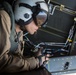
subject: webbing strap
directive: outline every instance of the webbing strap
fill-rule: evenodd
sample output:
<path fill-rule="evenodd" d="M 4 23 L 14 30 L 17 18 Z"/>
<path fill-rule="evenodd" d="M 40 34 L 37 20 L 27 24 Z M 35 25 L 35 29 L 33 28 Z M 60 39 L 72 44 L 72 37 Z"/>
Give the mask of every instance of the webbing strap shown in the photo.
<path fill-rule="evenodd" d="M 10 49 L 13 53 L 14 49 L 15 51 L 18 46 L 18 44 L 19 43 L 15 42 L 15 23 L 13 11 L 11 5 L 7 2 L 4 1 L 3 4 L 3 6 L 5 10 L 9 15 L 11 19 L 11 32 L 10 37 L 11 47 Z"/>

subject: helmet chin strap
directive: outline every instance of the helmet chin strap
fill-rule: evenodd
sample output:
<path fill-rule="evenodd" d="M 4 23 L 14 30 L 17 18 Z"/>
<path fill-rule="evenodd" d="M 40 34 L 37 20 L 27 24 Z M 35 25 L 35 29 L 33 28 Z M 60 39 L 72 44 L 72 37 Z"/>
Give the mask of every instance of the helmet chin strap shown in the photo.
<path fill-rule="evenodd" d="M 25 25 L 21 25 L 23 26 L 20 26 L 20 28 L 23 32 L 27 32 L 26 27 L 25 29 Z"/>

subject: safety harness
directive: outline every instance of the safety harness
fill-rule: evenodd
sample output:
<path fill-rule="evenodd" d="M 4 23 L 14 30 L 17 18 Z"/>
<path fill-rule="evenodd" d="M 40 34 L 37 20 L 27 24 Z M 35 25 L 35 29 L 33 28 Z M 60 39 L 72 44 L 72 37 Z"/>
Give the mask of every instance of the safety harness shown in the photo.
<path fill-rule="evenodd" d="M 0 3 L 0 9 L 2 9 L 6 11 L 9 15 L 11 19 L 11 31 L 10 38 L 11 46 L 10 51 L 14 52 L 12 51 L 15 50 L 16 50 L 18 46 L 18 42 L 16 41 L 15 40 L 15 33 L 16 35 L 15 28 L 15 23 L 13 11 L 11 6 L 8 2 L 4 1 Z"/>

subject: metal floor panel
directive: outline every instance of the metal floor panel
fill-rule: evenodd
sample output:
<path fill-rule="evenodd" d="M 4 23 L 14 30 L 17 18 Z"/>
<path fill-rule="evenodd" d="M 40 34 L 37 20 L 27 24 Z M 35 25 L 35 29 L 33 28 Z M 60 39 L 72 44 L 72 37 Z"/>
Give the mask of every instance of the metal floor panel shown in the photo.
<path fill-rule="evenodd" d="M 49 62 L 44 66 L 48 69 L 49 73 L 50 72 L 54 75 L 66 75 L 64 74 L 68 75 L 66 74 L 74 72 L 72 73 L 75 73 L 76 71 L 76 56 L 67 56 L 63 57 L 60 57 L 50 58 Z"/>

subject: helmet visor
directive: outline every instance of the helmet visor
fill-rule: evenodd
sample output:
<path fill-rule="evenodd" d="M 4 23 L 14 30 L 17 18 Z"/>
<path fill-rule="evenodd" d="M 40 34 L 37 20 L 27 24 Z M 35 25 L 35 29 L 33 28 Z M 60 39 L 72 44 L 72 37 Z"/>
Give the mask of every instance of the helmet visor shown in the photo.
<path fill-rule="evenodd" d="M 42 26 L 46 23 L 47 19 L 47 13 L 44 11 L 40 11 L 36 16 L 36 18 L 35 16 L 37 26 L 41 27 Z"/>

